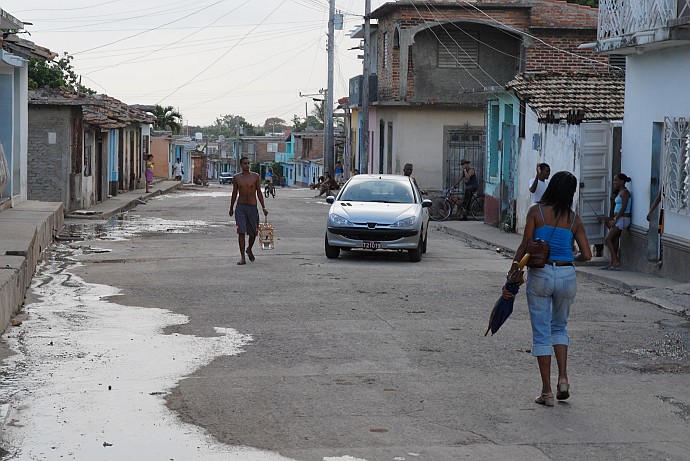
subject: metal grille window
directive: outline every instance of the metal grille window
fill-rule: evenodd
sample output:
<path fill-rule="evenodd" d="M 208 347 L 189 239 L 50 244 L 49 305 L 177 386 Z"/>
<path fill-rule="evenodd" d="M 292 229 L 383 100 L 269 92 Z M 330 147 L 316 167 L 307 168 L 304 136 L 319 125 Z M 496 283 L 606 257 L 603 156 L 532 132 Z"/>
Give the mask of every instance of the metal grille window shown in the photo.
<path fill-rule="evenodd" d="M 664 193 L 663 206 L 668 211 L 682 214 L 690 215 L 690 118 L 675 118 L 665 117 L 663 164 L 664 165 L 663 182 Z"/>
<path fill-rule="evenodd" d="M 484 188 L 483 182 L 484 176 L 484 156 L 483 156 L 485 144 L 484 138 L 485 134 L 483 128 L 469 127 L 461 129 L 447 130 L 446 134 L 447 144 L 444 156 L 445 165 L 444 170 L 444 188 L 450 188 L 456 181 L 460 175 L 461 168 L 460 163 L 461 159 L 466 159 L 470 161 L 470 166 L 474 169 L 478 179 L 481 192 Z"/>
<path fill-rule="evenodd" d="M 384 32 L 383 35 L 383 67 L 388 69 L 389 65 L 389 37 L 388 32 Z"/>
<path fill-rule="evenodd" d="M 437 34 L 439 42 L 438 45 L 438 68 L 457 68 L 466 69 L 478 67 L 479 53 L 479 34 L 475 32 L 465 32 L 457 30 L 443 31 Z"/>

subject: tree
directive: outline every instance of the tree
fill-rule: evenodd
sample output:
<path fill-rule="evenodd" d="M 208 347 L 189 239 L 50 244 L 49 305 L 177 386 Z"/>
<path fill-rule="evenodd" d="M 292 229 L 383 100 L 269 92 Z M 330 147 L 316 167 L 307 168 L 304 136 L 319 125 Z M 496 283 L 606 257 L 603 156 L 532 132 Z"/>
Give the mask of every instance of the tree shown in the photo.
<path fill-rule="evenodd" d="M 319 129 L 323 129 L 325 120 L 325 101 L 321 101 L 317 101 L 313 108 L 311 112 L 312 116 L 315 118 L 319 125 L 313 128 Z"/>
<path fill-rule="evenodd" d="M 62 57 L 57 61 L 48 61 L 32 58 L 29 61 L 28 69 L 29 89 L 36 89 L 45 87 L 66 89 L 78 93 L 94 94 L 95 91 L 81 84 L 81 79 L 74 70 L 72 64 L 73 57 L 66 52 L 64 52 Z"/>
<path fill-rule="evenodd" d="M 286 124 L 286 122 L 284 119 L 276 117 L 272 117 L 265 120 L 263 127 L 264 131 L 269 132 L 274 132 L 272 133 L 283 131 L 289 128 Z"/>
<path fill-rule="evenodd" d="M 589 6 L 594 8 L 598 8 L 598 5 L 599 1 L 597 0 L 565 0 L 570 3 L 574 3 L 582 5 Z"/>
<path fill-rule="evenodd" d="M 157 104 L 154 109 L 154 116 L 156 117 L 156 121 L 154 124 L 154 128 L 158 130 L 170 130 L 174 134 L 180 133 L 181 127 L 181 122 L 180 124 L 181 117 L 180 113 L 171 106 L 163 107 Z"/>

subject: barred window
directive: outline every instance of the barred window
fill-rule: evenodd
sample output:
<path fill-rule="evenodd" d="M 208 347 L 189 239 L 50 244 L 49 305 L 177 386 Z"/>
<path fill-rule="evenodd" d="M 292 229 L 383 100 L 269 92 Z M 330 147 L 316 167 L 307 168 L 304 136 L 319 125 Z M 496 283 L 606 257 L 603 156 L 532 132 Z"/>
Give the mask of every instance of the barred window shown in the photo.
<path fill-rule="evenodd" d="M 663 186 L 664 190 L 663 207 L 672 212 L 690 215 L 690 118 L 675 118 L 665 117 L 664 139 Z"/>
<path fill-rule="evenodd" d="M 437 34 L 438 40 L 438 68 L 459 68 L 463 69 L 478 68 L 479 52 L 479 34 L 475 32 L 465 32 L 458 30 L 443 30 Z"/>
<path fill-rule="evenodd" d="M 384 32 L 383 35 L 383 68 L 388 68 L 389 66 L 389 41 L 388 32 Z"/>

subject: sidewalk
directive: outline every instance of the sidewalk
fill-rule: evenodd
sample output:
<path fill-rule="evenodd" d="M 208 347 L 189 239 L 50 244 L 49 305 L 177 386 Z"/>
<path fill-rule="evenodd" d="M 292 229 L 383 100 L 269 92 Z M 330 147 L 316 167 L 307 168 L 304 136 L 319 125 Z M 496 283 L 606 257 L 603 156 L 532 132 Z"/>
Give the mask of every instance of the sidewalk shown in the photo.
<path fill-rule="evenodd" d="M 646 301 L 668 310 L 690 316 L 690 285 L 651 275 L 628 271 L 603 271 L 598 269 L 608 263 L 608 258 L 594 258 L 586 263 L 577 263 L 577 273 L 581 279 L 594 281 L 614 288 L 629 294 L 634 298 Z M 508 255 L 513 256 L 522 239 L 522 235 L 514 233 L 506 233 L 497 228 L 478 221 L 445 221 L 441 222 L 431 222 L 432 226 L 445 233 L 469 240 L 482 242 Z"/>
<path fill-rule="evenodd" d="M 87 209 L 79 210 L 67 215 L 66 218 L 71 219 L 107 219 L 115 215 L 132 209 L 146 200 L 151 197 L 164 194 L 181 187 L 183 183 L 179 181 L 169 180 L 159 180 L 154 182 L 150 188 L 150 192 L 146 193 L 143 189 L 137 189 L 119 194 L 110 198 Z"/>

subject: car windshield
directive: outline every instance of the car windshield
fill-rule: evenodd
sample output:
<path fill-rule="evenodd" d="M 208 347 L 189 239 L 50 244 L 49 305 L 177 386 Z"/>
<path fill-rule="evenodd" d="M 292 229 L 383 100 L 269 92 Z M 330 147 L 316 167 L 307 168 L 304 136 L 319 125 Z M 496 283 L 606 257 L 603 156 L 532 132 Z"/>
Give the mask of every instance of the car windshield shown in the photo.
<path fill-rule="evenodd" d="M 338 200 L 343 201 L 375 202 L 384 203 L 414 203 L 411 186 L 400 181 L 390 181 L 373 180 L 347 184 Z"/>

